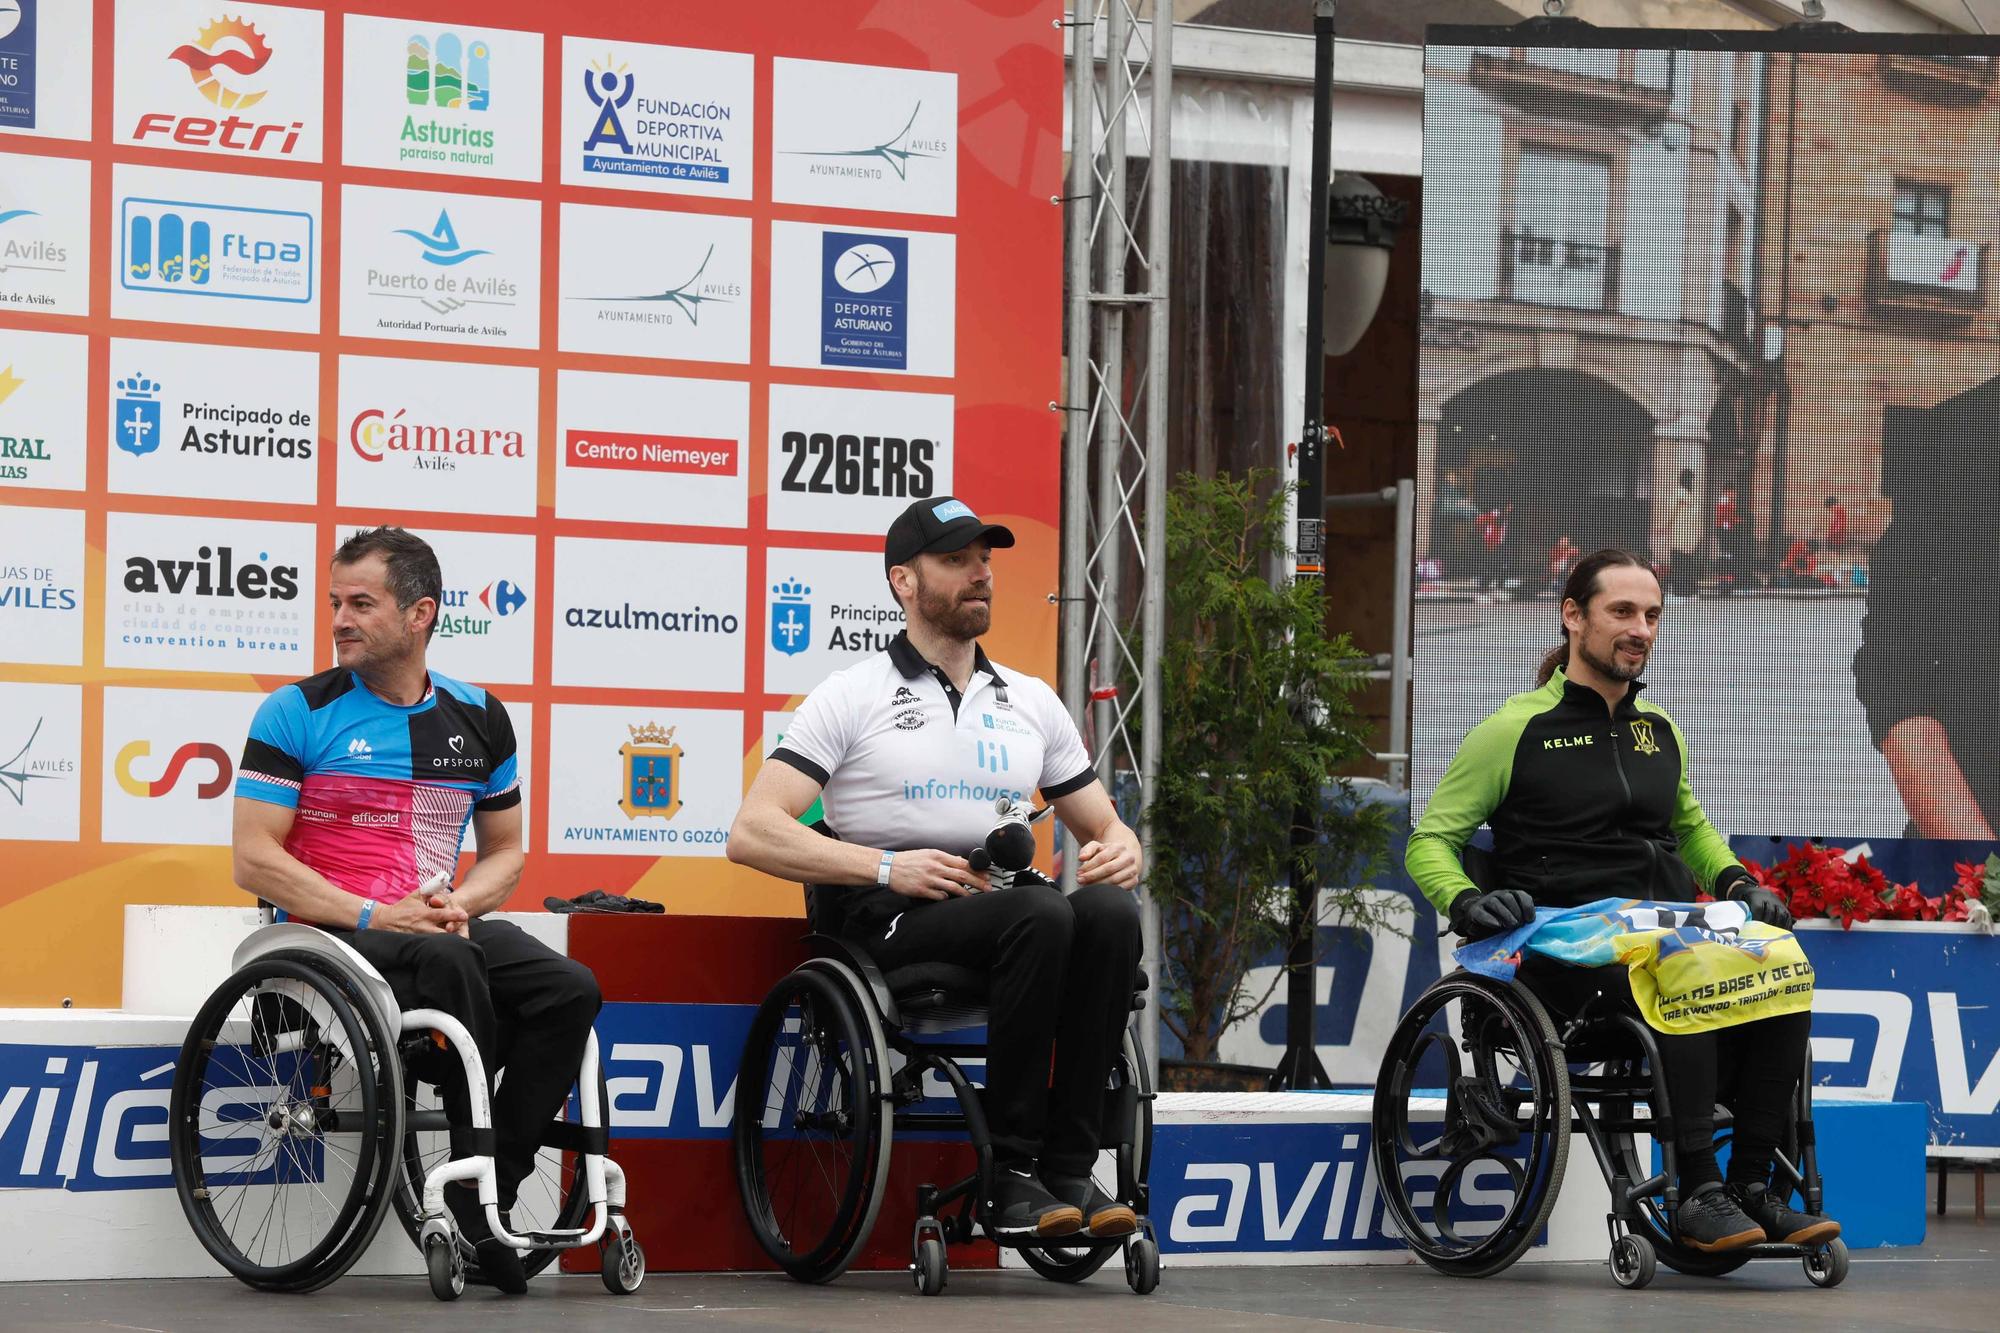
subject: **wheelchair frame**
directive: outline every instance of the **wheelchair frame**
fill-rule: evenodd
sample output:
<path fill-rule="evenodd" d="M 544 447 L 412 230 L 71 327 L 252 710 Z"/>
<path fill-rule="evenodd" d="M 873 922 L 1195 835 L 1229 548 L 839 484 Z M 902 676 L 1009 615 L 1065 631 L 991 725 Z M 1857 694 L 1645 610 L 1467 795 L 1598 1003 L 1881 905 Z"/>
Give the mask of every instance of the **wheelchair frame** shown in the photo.
<path fill-rule="evenodd" d="M 1592 1015 L 1590 1002 L 1558 1029 L 1537 996 L 1517 981 L 1498 982 L 1459 970 L 1435 982 L 1400 1021 L 1388 1045 L 1374 1100 L 1374 1153 L 1383 1195 L 1408 1247 L 1433 1268 L 1453 1276 L 1484 1277 L 1508 1267 L 1528 1249 L 1553 1206 L 1572 1133 L 1584 1136 L 1611 1192 L 1609 1267 L 1618 1285 L 1638 1289 L 1652 1281 L 1658 1261 L 1692 1276 L 1720 1277 L 1756 1259 L 1798 1258 L 1815 1286 L 1836 1286 L 1848 1273 L 1847 1249 L 1839 1239 L 1808 1245 L 1765 1242 L 1718 1253 L 1696 1250 L 1680 1241 L 1674 1221 L 1680 1205 L 1673 1116 L 1654 1037 L 1642 1021 L 1621 1011 Z M 1452 1036 L 1484 1075 L 1455 1073 L 1448 1086 L 1441 1135 L 1429 1147 L 1442 1147 L 1453 1134 L 1466 1134 L 1432 1197 L 1433 1229 L 1455 1244 L 1453 1228 L 1436 1220 L 1449 1186 L 1463 1168 L 1530 1134 L 1549 1134 L 1552 1163 L 1538 1184 L 1514 1175 L 1518 1199 L 1495 1231 L 1492 1251 L 1472 1243 L 1456 1255 L 1431 1242 L 1402 1174 L 1401 1150 L 1423 1161 L 1412 1145 L 1407 1097 L 1426 1044 L 1440 1039 L 1423 1031 L 1454 994 L 1481 997 L 1506 1019 L 1507 1028 L 1543 1033 L 1547 1043 L 1538 1053 L 1481 1044 L 1486 1029 Z M 1794 1096 L 1793 1126 L 1774 1156 L 1774 1172 L 1786 1198 L 1797 1191 L 1809 1212 L 1819 1213 L 1824 1199 L 1812 1122 L 1809 1056 Z M 1535 1053 L 1548 1060 L 1526 1092 L 1494 1077 L 1498 1058 L 1511 1054 L 1517 1069 L 1527 1070 Z M 1649 1135 L 1661 1153 L 1661 1170 L 1653 1172 L 1638 1152 L 1638 1135 Z M 1596 1048 L 1607 1036 L 1636 1045 L 1607 1053 Z M 1730 1139 L 1727 1116 L 1717 1118 L 1718 1146 Z M 1572 1072 L 1568 1066 L 1587 1062 L 1605 1072 Z M 1530 1208 L 1523 1189 L 1539 1188 Z M 1561 1106 L 1540 1105 L 1560 1096 Z M 1531 1213 L 1528 1225 L 1511 1225 Z"/>
<path fill-rule="evenodd" d="M 607 1153 L 608 1133 L 596 1034 L 588 1034 L 577 1078 L 580 1124 L 553 1121 L 543 1144 L 578 1152 L 577 1171 L 592 1217 L 585 1227 L 511 1231 L 502 1219 L 499 1203 L 490 1093 L 481 1055 L 465 1026 L 452 1015 L 433 1008 L 400 1009 L 389 983 L 353 947 L 314 926 L 288 922 L 265 925 L 244 940 L 233 954 L 230 978 L 214 992 L 190 1029 L 177 1069 L 170 1124 L 200 1138 L 200 1107 L 189 1107 L 186 1081 L 217 1040 L 204 1031 L 204 1020 L 222 999 L 251 995 L 239 979 L 262 963 L 312 969 L 343 990 L 369 1030 L 371 1051 L 342 1053 L 358 1070 L 367 1059 L 382 1079 L 377 1095 L 376 1150 L 394 1154 L 393 1171 L 400 1176 L 408 1171 L 402 1152 L 406 1134 L 442 1130 L 470 1138 L 474 1151 L 431 1168 L 420 1185 L 408 1182 L 417 1204 L 413 1237 L 426 1260 L 431 1289 L 440 1300 L 454 1300 L 465 1288 L 467 1249 L 445 1203 L 443 1189 L 453 1182 L 473 1183 L 493 1239 L 519 1252 L 580 1248 L 602 1242 L 605 1286 L 618 1295 L 636 1290 L 644 1278 L 644 1256 L 624 1215 L 625 1176 Z M 406 1111 L 402 1043 L 413 1030 L 440 1034 L 466 1076 L 471 1124 L 454 1130 L 440 1112 Z M 248 1285 L 275 1290 L 312 1290 L 334 1280 L 357 1260 L 390 1208 L 403 1206 L 395 1188 L 364 1202 L 370 1214 L 352 1225 L 367 1233 L 360 1243 L 342 1246 L 344 1260 L 301 1278 L 264 1283 L 216 1250 L 207 1225 L 196 1213 L 207 1190 L 190 1182 L 196 1166 L 176 1132 L 173 1163 L 177 1194 L 204 1247 Z M 303 1035 L 289 1032 L 271 1053 L 304 1048 Z M 344 1133 L 333 1116 L 307 1132 Z M 268 1112 L 271 1128 L 278 1129 L 279 1112 Z"/>
<path fill-rule="evenodd" d="M 868 1092 L 886 1112 L 878 1129 L 884 1145 L 877 1159 L 859 1167 L 874 1174 L 865 1211 L 851 1238 L 831 1262 L 801 1263 L 772 1218 L 760 1216 L 761 1170 L 757 1159 L 765 1110 L 765 1053 L 755 1048 L 760 1028 L 753 1023 L 740 1069 L 734 1121 L 739 1192 L 753 1233 L 770 1257 L 800 1281 L 825 1282 L 837 1277 L 868 1242 L 885 1189 L 893 1132 L 965 1130 L 976 1154 L 973 1174 L 943 1186 L 927 1182 L 918 1186 L 910 1269 L 916 1290 L 928 1296 L 943 1291 L 948 1273 L 946 1246 L 984 1235 L 1003 1247 L 1018 1250 L 1031 1268 L 1050 1280 L 1075 1282 L 1094 1274 L 1115 1250 L 1123 1250 L 1128 1286 L 1142 1296 L 1158 1285 L 1158 1241 L 1147 1213 L 1152 1094 L 1128 1027 L 1124 1052 L 1125 1079 L 1108 1094 L 1104 1120 L 1120 1130 L 1101 1144 L 1116 1151 L 1118 1196 L 1139 1214 L 1138 1229 L 1124 1238 L 1094 1239 L 1078 1234 L 1047 1241 L 996 1237 L 981 1225 L 980 1203 L 991 1196 L 993 1162 L 991 1139 L 978 1089 L 968 1079 L 958 1060 L 986 1053 L 984 1043 L 917 1041 L 916 1036 L 948 1032 L 985 1020 L 985 1000 L 956 997 L 942 984 L 899 996 L 863 948 L 830 934 L 814 933 L 806 939 L 811 956 L 766 996 L 760 1018 L 799 973 L 812 972 L 836 981 L 858 1012 L 858 1027 L 871 1047 L 865 1062 L 888 1077 L 870 1077 Z M 950 1088 L 959 1107 L 956 1112 L 919 1111 L 924 1076 L 934 1073 Z M 892 1053 L 902 1057 L 902 1066 L 889 1074 Z"/>

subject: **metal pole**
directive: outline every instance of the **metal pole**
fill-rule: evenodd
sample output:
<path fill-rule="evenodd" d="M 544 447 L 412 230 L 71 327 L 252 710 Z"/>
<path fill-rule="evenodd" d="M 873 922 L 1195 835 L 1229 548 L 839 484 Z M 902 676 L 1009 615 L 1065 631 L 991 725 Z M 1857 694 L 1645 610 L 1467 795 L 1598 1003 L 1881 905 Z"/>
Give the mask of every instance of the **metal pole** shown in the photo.
<path fill-rule="evenodd" d="M 1397 756 L 1409 755 L 1409 692 L 1414 565 L 1415 501 L 1413 479 L 1398 479 L 1395 488 L 1396 518 L 1395 558 L 1396 562 L 1391 658 L 1390 753 Z M 1390 760 L 1388 772 L 1390 786 L 1399 791 L 1408 791 L 1409 760 L 1400 757 Z"/>
<path fill-rule="evenodd" d="M 1142 609 L 1142 670 L 1141 735 L 1142 811 L 1151 807 L 1161 752 L 1161 647 L 1164 636 L 1166 560 L 1165 520 L 1168 460 L 1172 159 L 1171 144 L 1172 6 L 1155 2 L 1153 17 L 1153 48 L 1151 66 L 1152 167 L 1148 180 L 1149 327 L 1144 516 L 1144 599 Z M 1149 981 L 1139 1042 L 1151 1075 L 1149 1086 L 1157 1086 L 1160 980 L 1162 949 L 1160 914 L 1150 893 L 1142 893 L 1143 965 Z M 1148 820 L 1141 819 L 1142 848 L 1150 864 L 1154 849 Z"/>
<path fill-rule="evenodd" d="M 1101 553 L 1090 634 L 1090 651 L 1101 685 L 1114 683 L 1123 675 L 1119 630 L 1124 621 L 1120 547 L 1125 516 L 1119 497 L 1127 425 L 1125 367 L 1127 228 L 1112 221 L 1127 213 L 1127 149 L 1131 86 L 1127 0 L 1111 0 L 1106 13 L 1105 105 L 1106 165 L 1103 187 L 1113 204 L 1098 235 L 1099 286 L 1093 295 L 1101 306 L 1098 325 L 1100 380 L 1093 393 L 1120 410 L 1104 410 L 1097 418 L 1095 529 L 1089 535 L 1095 549 Z M 1099 776 L 1109 786 L 1115 781 L 1112 707 L 1097 710 L 1094 743 Z"/>
<path fill-rule="evenodd" d="M 1060 681 L 1064 703 L 1082 733 L 1088 723 L 1089 685 L 1087 674 L 1089 614 L 1086 598 L 1089 534 L 1088 470 L 1091 396 L 1090 227 L 1094 206 L 1092 25 L 1096 0 L 1075 0 L 1071 21 L 1071 133 L 1067 231 L 1066 402 L 1060 404 L 1064 426 L 1060 600 Z M 1066 890 L 1075 888 L 1075 855 L 1066 855 L 1061 879 Z"/>
<path fill-rule="evenodd" d="M 1324 319 L 1325 260 L 1330 174 L 1331 106 L 1336 0 L 1314 0 L 1315 69 L 1306 304 L 1306 370 L 1304 384 L 1304 419 L 1299 451 L 1294 577 L 1319 583 L 1323 575 L 1324 479 L 1323 443 Z M 1317 1054 L 1314 1034 L 1316 1002 L 1317 843 L 1321 792 L 1316 787 L 1295 806 L 1293 836 L 1294 857 L 1290 881 L 1295 938 L 1287 956 L 1286 1050 L 1271 1078 L 1276 1088 L 1324 1088 L 1330 1083 Z M 1299 706 L 1312 707 L 1314 701 L 1300 700 Z"/>

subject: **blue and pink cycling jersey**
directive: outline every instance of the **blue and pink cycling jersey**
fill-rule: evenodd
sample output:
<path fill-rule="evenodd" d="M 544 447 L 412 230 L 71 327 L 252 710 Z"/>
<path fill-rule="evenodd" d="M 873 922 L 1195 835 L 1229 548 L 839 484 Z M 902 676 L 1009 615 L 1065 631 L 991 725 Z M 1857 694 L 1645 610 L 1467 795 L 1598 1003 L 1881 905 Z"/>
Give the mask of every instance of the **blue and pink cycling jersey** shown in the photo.
<path fill-rule="evenodd" d="M 337 668 L 278 689 L 263 702 L 253 720 L 237 780 L 236 795 L 292 808 L 297 816 L 284 846 L 291 855 L 347 892 L 386 903 L 400 900 L 440 870 L 452 877 L 471 812 L 504 810 L 520 802 L 515 736 L 503 705 L 485 691 L 432 671 L 425 699 L 406 708 L 380 699 L 348 669 Z"/>

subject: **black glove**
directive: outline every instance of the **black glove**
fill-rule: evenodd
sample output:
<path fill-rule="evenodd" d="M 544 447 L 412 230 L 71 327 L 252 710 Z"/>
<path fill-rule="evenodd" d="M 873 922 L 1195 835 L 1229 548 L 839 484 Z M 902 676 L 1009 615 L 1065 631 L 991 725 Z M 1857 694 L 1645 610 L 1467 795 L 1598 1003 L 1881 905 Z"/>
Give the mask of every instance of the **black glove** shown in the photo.
<path fill-rule="evenodd" d="M 1754 920 L 1761 923 L 1788 930 L 1794 926 L 1794 916 L 1778 894 L 1747 878 L 1738 881 L 1726 891 L 1726 898 L 1744 905 Z"/>
<path fill-rule="evenodd" d="M 1488 892 L 1466 892 L 1451 900 L 1447 910 L 1452 931 L 1469 941 L 1504 933 L 1535 920 L 1535 902 L 1527 892 L 1515 889 L 1501 889 Z"/>

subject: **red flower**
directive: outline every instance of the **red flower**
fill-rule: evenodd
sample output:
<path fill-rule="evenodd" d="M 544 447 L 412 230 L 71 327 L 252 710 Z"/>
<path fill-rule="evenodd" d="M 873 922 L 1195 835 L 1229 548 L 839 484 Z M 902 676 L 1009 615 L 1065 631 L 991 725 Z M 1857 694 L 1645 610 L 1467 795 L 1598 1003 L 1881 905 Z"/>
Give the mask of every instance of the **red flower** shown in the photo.
<path fill-rule="evenodd" d="M 1946 922 L 1964 922 L 1967 918 L 1968 900 L 1961 886 L 1955 886 L 1940 900 L 1937 919 Z"/>
<path fill-rule="evenodd" d="M 1895 886 L 1886 904 L 1886 914 L 1894 919 L 1904 921 L 1933 921 L 1938 918 L 1939 902 L 1924 896 L 1915 883 Z"/>

